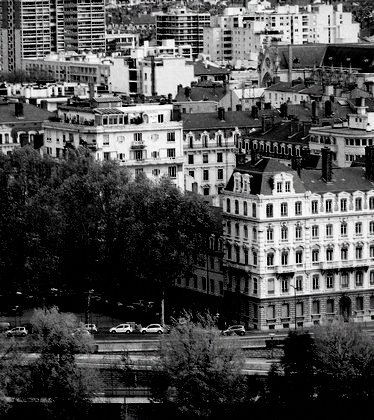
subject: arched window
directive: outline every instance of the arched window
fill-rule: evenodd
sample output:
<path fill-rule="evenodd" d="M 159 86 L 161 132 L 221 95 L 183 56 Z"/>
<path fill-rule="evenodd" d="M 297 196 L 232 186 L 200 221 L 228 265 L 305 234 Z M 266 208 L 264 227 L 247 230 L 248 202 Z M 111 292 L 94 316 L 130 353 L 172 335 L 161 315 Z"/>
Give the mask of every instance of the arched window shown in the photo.
<path fill-rule="evenodd" d="M 273 266 L 274 264 L 274 253 L 272 252 L 268 252 L 267 255 L 267 266 Z"/>
<path fill-rule="evenodd" d="M 231 202 L 229 198 L 227 198 L 226 203 L 226 210 L 229 214 L 231 211 Z"/>
<path fill-rule="evenodd" d="M 227 234 L 230 235 L 231 235 L 231 222 L 229 221 L 227 221 Z"/>
<path fill-rule="evenodd" d="M 243 204 L 243 215 L 246 216 L 247 216 L 248 212 L 248 206 L 246 201 L 244 201 Z"/>
<path fill-rule="evenodd" d="M 269 226 L 267 229 L 267 240 L 268 242 L 272 242 L 273 240 L 273 228 Z"/>
<path fill-rule="evenodd" d="M 281 240 L 283 241 L 287 241 L 288 239 L 288 230 L 287 226 L 282 226 L 281 231 Z"/>
<path fill-rule="evenodd" d="M 267 204 L 266 207 L 266 217 L 269 217 L 267 218 L 273 217 L 273 204 Z"/>
<path fill-rule="evenodd" d="M 239 223 L 236 223 L 235 226 L 235 235 L 238 236 L 239 236 Z"/>
<path fill-rule="evenodd" d="M 243 229 L 244 231 L 244 238 L 247 239 L 248 239 L 248 229 L 247 225 L 244 225 Z"/>
<path fill-rule="evenodd" d="M 235 200 L 235 214 L 239 214 L 239 201 L 237 200 Z"/>

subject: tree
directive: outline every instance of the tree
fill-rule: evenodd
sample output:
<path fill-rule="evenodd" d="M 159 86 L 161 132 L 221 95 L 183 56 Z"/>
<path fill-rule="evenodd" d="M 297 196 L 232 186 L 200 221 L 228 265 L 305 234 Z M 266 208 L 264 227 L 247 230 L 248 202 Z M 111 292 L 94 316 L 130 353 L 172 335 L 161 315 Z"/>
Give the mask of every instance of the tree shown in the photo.
<path fill-rule="evenodd" d="M 308 411 L 312 417 L 323 409 L 326 416 L 330 407 L 334 416 L 339 412 L 345 416 L 352 408 L 370 406 L 374 393 L 374 346 L 371 338 L 356 324 L 337 320 L 330 324 L 321 326 L 314 329 L 312 334 L 291 332 L 285 342 L 284 349 L 284 355 L 281 360 L 280 368 L 274 365 L 268 379 L 268 401 L 277 403 L 279 408 L 284 406 L 286 411 L 302 409 Z"/>
<path fill-rule="evenodd" d="M 359 325 L 352 323 L 347 323 L 340 321 L 336 321 L 331 324 L 317 329 L 315 335 L 315 360 L 318 389 L 318 396 L 325 400 L 346 401 L 371 400 L 374 395 L 374 347 L 372 339 L 363 331 Z"/>
<path fill-rule="evenodd" d="M 92 345 L 92 339 L 82 332 L 74 315 L 59 313 L 58 308 L 54 307 L 50 309 L 37 310 L 32 319 L 35 336 L 34 348 L 41 354 L 30 366 L 30 373 L 29 382 L 25 388 L 23 394 L 26 399 L 33 398 L 41 401 L 46 400 L 45 409 L 54 419 L 82 419 L 87 414 L 93 396 L 98 389 L 99 383 L 96 371 L 92 368 L 82 368 L 77 365 L 75 358 L 76 354 L 89 352 Z"/>
<path fill-rule="evenodd" d="M 217 418 L 227 414 L 229 410 L 239 406 L 246 401 L 247 391 L 245 384 L 245 378 L 241 373 L 244 362 L 243 356 L 239 348 L 220 337 L 220 333 L 215 326 L 215 320 L 209 315 L 197 317 L 197 321 L 193 322 L 191 315 L 185 314 L 186 323 L 172 328 L 169 336 L 165 336 L 161 343 L 160 355 L 157 361 L 157 375 L 152 387 L 154 399 L 164 403 L 178 418 L 199 419 Z"/>

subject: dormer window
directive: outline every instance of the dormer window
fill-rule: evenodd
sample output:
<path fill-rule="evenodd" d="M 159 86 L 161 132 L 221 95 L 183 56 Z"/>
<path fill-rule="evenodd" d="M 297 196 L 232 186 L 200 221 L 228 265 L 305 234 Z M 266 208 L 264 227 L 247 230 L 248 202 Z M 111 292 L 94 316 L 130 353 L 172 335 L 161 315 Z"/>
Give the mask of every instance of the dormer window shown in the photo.
<path fill-rule="evenodd" d="M 242 178 L 240 173 L 236 172 L 234 175 L 234 192 L 241 192 L 241 184 Z"/>
<path fill-rule="evenodd" d="M 248 174 L 244 174 L 242 177 L 243 181 L 243 192 L 248 193 L 250 192 L 250 176 Z"/>

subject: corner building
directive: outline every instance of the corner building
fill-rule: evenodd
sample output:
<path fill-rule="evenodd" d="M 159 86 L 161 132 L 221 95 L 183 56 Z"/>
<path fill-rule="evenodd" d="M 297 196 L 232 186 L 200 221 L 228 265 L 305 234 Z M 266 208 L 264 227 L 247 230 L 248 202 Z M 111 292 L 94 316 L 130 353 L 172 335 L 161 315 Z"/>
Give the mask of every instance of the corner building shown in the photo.
<path fill-rule="evenodd" d="M 366 167 L 332 169 L 332 154 L 328 148 L 322 149 L 322 169 L 304 169 L 295 171 L 274 159 L 266 158 L 237 166 L 224 191 L 223 199 L 223 214 L 225 249 L 224 265 L 225 269 L 225 289 L 226 307 L 232 308 L 229 317 L 250 327 L 265 330 L 308 327 L 328 322 L 339 316 L 356 321 L 374 320 L 374 147 L 366 147 Z"/>

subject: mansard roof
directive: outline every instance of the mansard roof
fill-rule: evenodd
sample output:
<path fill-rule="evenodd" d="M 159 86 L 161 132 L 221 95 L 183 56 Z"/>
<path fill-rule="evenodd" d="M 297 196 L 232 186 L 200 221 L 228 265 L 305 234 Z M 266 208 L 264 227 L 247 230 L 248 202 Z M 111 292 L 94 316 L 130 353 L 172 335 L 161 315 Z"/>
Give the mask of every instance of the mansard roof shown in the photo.
<path fill-rule="evenodd" d="M 350 193 L 357 191 L 367 191 L 374 190 L 374 182 L 369 180 L 365 176 L 365 171 L 363 167 L 338 168 L 333 167 L 332 182 L 326 183 L 322 178 L 322 173 L 321 169 L 302 169 L 299 177 L 296 171 L 275 159 L 271 158 L 262 158 L 253 164 L 249 162 L 236 167 L 225 189 L 232 192 L 234 188 L 234 175 L 237 171 L 242 174 L 248 174 L 251 176 L 250 183 L 250 193 L 253 195 L 263 195 L 267 196 L 272 195 L 273 187 L 273 179 L 276 174 L 287 172 L 293 176 L 293 185 L 296 193 L 304 193 L 308 191 L 312 193 L 318 194 L 347 192 Z"/>

